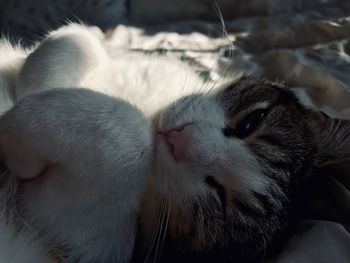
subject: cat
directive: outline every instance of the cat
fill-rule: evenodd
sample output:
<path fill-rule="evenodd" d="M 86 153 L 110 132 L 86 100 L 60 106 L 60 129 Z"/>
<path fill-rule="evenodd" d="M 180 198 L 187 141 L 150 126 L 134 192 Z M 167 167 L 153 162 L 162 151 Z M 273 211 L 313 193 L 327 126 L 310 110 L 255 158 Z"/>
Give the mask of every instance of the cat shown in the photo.
<path fill-rule="evenodd" d="M 0 76 L 3 106 L 0 121 L 0 158 L 8 173 L 8 178 L 16 178 L 15 204 L 11 207 L 16 213 L 15 220 L 5 214 L 1 220 L 18 238 L 29 257 L 45 257 L 32 262 L 55 262 L 49 248 L 53 247 L 65 262 L 122 262 L 156 260 L 171 262 L 182 260 L 220 261 L 261 261 L 288 228 L 294 193 L 304 178 L 311 178 L 319 168 L 348 161 L 350 156 L 350 121 L 335 119 L 302 105 L 294 93 L 283 84 L 258 77 L 234 75 L 217 83 L 206 83 L 187 65 L 175 59 L 127 53 L 111 60 L 94 33 L 82 25 L 72 24 L 51 32 L 46 39 L 31 50 L 23 50 L 3 44 L 0 49 L 3 60 L 0 65 Z M 26 232 L 28 227 L 36 234 L 34 239 Z M 10 245 L 7 251 L 17 251 L 15 246 Z M 0 245 L 8 241 L 0 236 Z"/>

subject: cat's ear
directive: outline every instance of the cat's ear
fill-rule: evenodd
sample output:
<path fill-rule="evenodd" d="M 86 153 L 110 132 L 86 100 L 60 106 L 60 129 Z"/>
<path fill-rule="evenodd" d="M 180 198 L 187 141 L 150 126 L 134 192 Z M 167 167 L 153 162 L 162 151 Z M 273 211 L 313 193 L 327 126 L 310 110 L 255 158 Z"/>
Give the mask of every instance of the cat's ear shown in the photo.
<path fill-rule="evenodd" d="M 337 165 L 350 167 L 350 120 L 341 119 L 337 118 L 333 118 L 322 112 L 311 109 L 308 109 L 308 122 L 311 126 L 311 130 L 315 135 L 316 143 L 318 147 L 317 152 L 315 165 L 318 167 L 328 167 Z"/>
<path fill-rule="evenodd" d="M 349 222 L 349 209 L 350 201 L 349 197 L 350 183 L 350 120 L 329 117 L 329 116 L 321 112 L 314 110 L 309 110 L 309 122 L 312 126 L 312 130 L 315 134 L 316 144 L 318 148 L 315 163 L 317 170 L 317 180 L 311 180 L 312 186 L 305 188 L 305 195 L 302 199 L 302 206 L 305 206 L 308 217 L 313 216 L 329 220 L 330 218 L 335 221 L 342 222 Z"/>

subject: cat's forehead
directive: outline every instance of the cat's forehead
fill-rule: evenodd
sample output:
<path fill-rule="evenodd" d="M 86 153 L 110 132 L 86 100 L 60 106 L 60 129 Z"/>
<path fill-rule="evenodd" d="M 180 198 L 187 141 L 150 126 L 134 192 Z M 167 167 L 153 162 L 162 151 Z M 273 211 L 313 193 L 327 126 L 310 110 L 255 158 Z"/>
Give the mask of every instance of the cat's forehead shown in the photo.
<path fill-rule="evenodd" d="M 253 77 L 243 77 L 236 81 L 225 86 L 221 91 L 219 95 L 220 97 L 220 101 L 230 114 L 233 114 L 242 111 L 246 110 L 253 107 L 266 107 L 270 106 L 279 101 L 288 100 L 288 97 L 293 97 L 292 93 L 282 84 L 277 82 L 273 82 L 265 79 Z"/>

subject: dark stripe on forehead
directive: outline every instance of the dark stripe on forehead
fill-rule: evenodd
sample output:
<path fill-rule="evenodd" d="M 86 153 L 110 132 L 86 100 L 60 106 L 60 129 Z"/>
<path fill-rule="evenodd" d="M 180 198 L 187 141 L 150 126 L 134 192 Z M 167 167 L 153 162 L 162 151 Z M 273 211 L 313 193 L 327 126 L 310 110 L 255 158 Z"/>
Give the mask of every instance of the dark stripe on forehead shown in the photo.
<path fill-rule="evenodd" d="M 277 169 L 273 171 L 271 170 L 276 168 L 272 167 L 270 168 L 266 168 L 266 171 L 263 172 L 265 176 L 269 178 L 273 181 L 276 186 L 284 191 L 285 190 L 289 187 L 289 184 L 291 173 L 283 169 L 277 170 Z"/>
<path fill-rule="evenodd" d="M 274 202 L 266 195 L 259 193 L 255 191 L 253 191 L 253 194 L 254 196 L 259 202 L 265 211 L 265 213 L 270 214 L 274 213 L 276 204 L 276 202 Z"/>
<path fill-rule="evenodd" d="M 263 141 L 265 143 L 282 148 L 283 147 L 285 146 L 285 143 L 282 142 L 277 136 L 277 135 L 274 136 L 273 134 L 265 135 L 267 134 L 263 135 L 262 135 L 257 138 L 259 140 Z"/>
<path fill-rule="evenodd" d="M 283 175 L 285 178 L 285 174 L 288 173 L 288 175 L 295 171 L 295 163 L 294 161 L 289 159 L 287 160 L 278 160 L 270 159 L 266 158 L 265 161 L 267 161 L 269 165 L 270 166 L 278 172 L 279 171 L 283 171 Z"/>
<path fill-rule="evenodd" d="M 312 157 L 310 155 L 307 160 L 305 160 L 301 166 L 295 171 L 294 180 L 297 184 L 300 180 L 300 179 L 308 175 L 313 171 L 314 167 L 314 162 Z"/>
<path fill-rule="evenodd" d="M 291 158 L 278 158 L 275 156 L 270 156 L 268 152 L 254 151 L 258 158 L 258 162 L 264 167 L 263 171 L 264 175 L 272 180 L 279 187 L 284 190 L 289 186 L 290 178 L 295 171 L 295 161 Z"/>
<path fill-rule="evenodd" d="M 261 142 L 260 138 L 256 139 L 260 141 L 251 146 L 251 150 L 257 158 L 258 162 L 264 169 L 264 175 L 272 179 L 276 182 L 279 186 L 284 187 L 288 181 L 288 177 L 295 171 L 295 161 L 297 161 L 293 159 L 293 150 L 285 148 L 281 144 L 278 148 L 273 146 L 267 147 L 269 146 L 264 145 L 265 140 Z"/>
<path fill-rule="evenodd" d="M 280 201 L 278 202 L 284 203 L 289 202 L 289 191 L 278 186 L 274 186 L 273 188 L 272 185 L 269 189 L 269 194 L 273 199 L 278 200 Z"/>
<path fill-rule="evenodd" d="M 296 106 L 302 108 L 300 104 L 297 102 L 299 102 L 298 98 L 294 95 L 294 93 L 284 88 L 276 87 L 275 87 L 277 91 L 278 89 L 279 94 L 274 104 L 278 105 L 279 104 L 286 105 L 291 103 L 295 103 Z"/>
<path fill-rule="evenodd" d="M 249 204 L 248 201 L 244 200 L 244 198 L 237 198 L 234 202 L 236 208 L 238 212 L 239 212 L 244 216 L 251 217 L 249 218 L 254 218 L 261 217 L 265 215 L 265 211 L 264 209 L 260 209 Z"/>
<path fill-rule="evenodd" d="M 255 146 L 255 149 L 252 149 L 257 158 L 259 163 L 263 169 L 263 174 L 267 177 L 271 179 L 276 186 L 284 190 L 289 186 L 290 177 L 293 173 L 295 169 L 295 164 L 293 160 L 289 158 L 288 159 L 284 158 L 279 158 L 279 156 L 271 156 L 268 151 L 269 150 L 264 148 L 258 149 Z"/>
<path fill-rule="evenodd" d="M 227 110 L 228 116 L 232 117 L 237 114 L 250 108 L 259 103 L 267 102 L 271 105 L 268 107 L 272 108 L 278 105 L 285 105 L 294 104 L 299 105 L 298 100 L 293 93 L 281 85 L 277 85 L 277 84 L 256 78 L 251 78 L 249 79 L 245 79 L 233 84 L 227 88 L 223 91 L 221 96 L 224 106 Z"/>

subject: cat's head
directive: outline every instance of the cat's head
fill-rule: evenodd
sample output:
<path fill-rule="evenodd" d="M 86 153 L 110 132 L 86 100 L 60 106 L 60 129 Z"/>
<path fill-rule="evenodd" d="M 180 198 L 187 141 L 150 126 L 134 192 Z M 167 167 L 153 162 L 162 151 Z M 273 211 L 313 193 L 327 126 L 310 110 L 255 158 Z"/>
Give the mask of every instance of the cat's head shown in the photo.
<path fill-rule="evenodd" d="M 181 254 L 194 256 L 201 255 L 208 259 L 215 255 L 216 261 L 221 254 L 225 259 L 240 258 L 253 258 L 263 256 L 267 247 L 273 239 L 285 229 L 288 221 L 288 211 L 293 189 L 300 181 L 318 167 L 350 157 L 350 122 L 332 119 L 323 114 L 304 107 L 292 92 L 282 85 L 257 78 L 245 77 L 211 94 L 200 94 L 184 97 L 163 111 L 156 119 L 156 156 L 148 189 L 146 193 L 141 218 L 143 233 L 147 239 L 145 247 L 154 256 L 158 256 L 161 250 L 175 252 L 172 256 Z"/>

